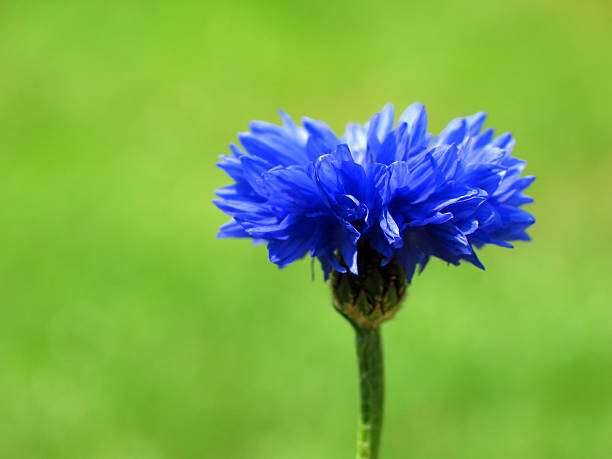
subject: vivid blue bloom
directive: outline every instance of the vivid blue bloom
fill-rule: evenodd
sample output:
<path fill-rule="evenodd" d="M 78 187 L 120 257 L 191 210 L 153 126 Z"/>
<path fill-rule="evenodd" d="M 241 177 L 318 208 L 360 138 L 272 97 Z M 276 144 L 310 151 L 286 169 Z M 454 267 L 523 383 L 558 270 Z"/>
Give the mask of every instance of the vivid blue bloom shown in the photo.
<path fill-rule="evenodd" d="M 462 259 L 484 269 L 474 250 L 488 243 L 512 248 L 509 241 L 530 239 L 525 230 L 534 223 L 534 218 L 519 207 L 533 200 L 522 193 L 534 180 L 533 176 L 520 177 L 526 163 L 512 156 L 514 140 L 509 133 L 494 137 L 492 129 L 482 130 L 486 115 L 482 113 L 452 120 L 440 134 L 434 137 L 427 132 L 427 117 L 424 105 L 412 104 L 402 114 L 394 126 L 394 107 L 389 103 L 365 125 L 349 124 L 343 137 L 339 138 L 325 123 L 304 117 L 301 126 L 296 125 L 289 116 L 281 112 L 282 126 L 256 121 L 250 124 L 250 131 L 238 135 L 242 148 L 231 144 L 232 155 L 222 155 L 219 165 L 236 183 L 216 190 L 220 199 L 213 202 L 233 220 L 221 227 L 219 238 L 239 237 L 267 243 L 270 261 L 282 267 L 308 254 L 319 259 L 327 279 L 332 270 L 357 274 L 357 257 L 359 249 L 367 244 L 381 255 L 383 265 L 395 259 L 405 270 L 409 282 L 418 265 L 422 271 L 432 255 L 457 266 Z"/>

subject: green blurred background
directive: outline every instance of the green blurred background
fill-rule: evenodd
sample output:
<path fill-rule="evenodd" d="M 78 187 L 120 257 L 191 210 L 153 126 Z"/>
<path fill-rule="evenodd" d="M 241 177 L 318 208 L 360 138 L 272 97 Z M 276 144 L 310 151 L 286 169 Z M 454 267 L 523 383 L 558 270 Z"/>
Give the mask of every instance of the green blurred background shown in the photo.
<path fill-rule="evenodd" d="M 437 1 L 381 3 L 356 1 L 169 3 L 106 0 L 101 2 L 1 2 L 0 7 L 0 300 L 0 458 L 162 458 L 353 458 L 356 423 L 357 381 L 351 328 L 331 309 L 328 288 L 318 270 L 313 283 L 308 259 L 280 271 L 268 262 L 265 248 L 241 240 L 215 240 L 217 227 L 228 219 L 211 204 L 214 189 L 230 181 L 213 163 L 251 119 L 277 120 L 276 109 L 326 120 L 340 133 L 348 120 L 362 122 L 389 101 L 399 109 L 417 100 L 427 104 L 432 131 L 439 131 L 450 118 L 483 110 L 489 112 L 489 126 L 512 131 L 517 138 L 516 155 L 529 161 L 528 173 L 539 176 L 529 193 L 535 197 L 533 242 L 510 250 L 493 247 L 481 251 L 486 273 L 467 265 L 457 268 L 435 261 L 414 282 L 403 311 L 384 329 L 387 367 L 387 413 L 382 458 L 612 458 L 612 318 L 610 286 L 612 245 L 611 150 L 612 5 L 607 1 Z"/>

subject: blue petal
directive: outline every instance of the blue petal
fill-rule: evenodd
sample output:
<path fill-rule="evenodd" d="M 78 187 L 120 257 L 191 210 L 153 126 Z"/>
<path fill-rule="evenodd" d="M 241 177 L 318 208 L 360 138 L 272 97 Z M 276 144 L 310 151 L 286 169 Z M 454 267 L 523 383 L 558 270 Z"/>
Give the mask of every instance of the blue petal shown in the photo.
<path fill-rule="evenodd" d="M 454 178 L 459 161 L 458 151 L 456 145 L 452 144 L 434 148 L 431 153 L 432 156 L 436 163 L 437 176 L 442 184 Z"/>
<path fill-rule="evenodd" d="M 379 223 L 382 230 L 389 244 L 393 246 L 400 244 L 401 246 L 402 239 L 399 228 L 397 224 L 388 210 L 384 210 L 380 216 Z"/>
<path fill-rule="evenodd" d="M 238 135 L 240 142 L 247 151 L 247 152 L 264 160 L 273 165 L 287 165 L 302 163 L 302 158 L 296 158 L 292 151 L 285 148 L 281 147 L 270 139 L 265 136 L 259 136 L 249 132 L 250 133 L 242 133 Z"/>
<path fill-rule="evenodd" d="M 492 165 L 487 164 L 479 166 L 463 176 L 461 179 L 463 183 L 468 183 L 485 191 L 491 195 L 496 191 L 499 185 L 505 176 L 507 171 L 507 170 L 504 166 Z"/>
<path fill-rule="evenodd" d="M 433 146 L 438 146 L 444 144 L 458 144 L 462 143 L 465 138 L 467 134 L 467 124 L 465 118 L 458 118 L 451 121 L 447 126 L 434 141 Z"/>
<path fill-rule="evenodd" d="M 415 103 L 411 105 L 403 112 L 398 121 L 398 126 L 402 123 L 407 123 L 407 132 L 409 136 L 408 152 L 412 151 L 418 146 L 426 143 L 428 119 L 425 107 L 419 103 Z"/>
<path fill-rule="evenodd" d="M 492 144 L 493 146 L 498 148 L 502 148 L 502 149 L 507 147 L 511 144 L 512 140 L 512 136 L 511 133 L 504 133 L 499 136 L 494 140 Z"/>
<path fill-rule="evenodd" d="M 268 243 L 269 256 L 269 260 L 282 268 L 291 263 L 303 257 L 307 254 L 311 242 L 309 238 L 291 238 L 286 240 L 273 240 Z"/>
<path fill-rule="evenodd" d="M 400 159 L 401 150 L 397 146 L 407 130 L 407 126 L 404 122 L 395 130 L 388 134 L 376 153 L 376 162 L 383 164 L 390 164 Z"/>
<path fill-rule="evenodd" d="M 217 237 L 221 239 L 226 238 L 246 238 L 250 237 L 250 236 L 239 223 L 232 219 L 231 221 L 221 226 L 219 231 Z"/>
<path fill-rule="evenodd" d="M 478 135 L 483 126 L 487 116 L 485 112 L 479 112 L 475 114 L 467 117 L 466 116 L 466 120 L 468 129 L 468 135 L 471 137 Z"/>
<path fill-rule="evenodd" d="M 336 146 L 342 142 L 340 140 L 335 134 L 324 122 L 308 118 L 309 117 L 302 117 L 302 122 L 309 135 L 307 147 L 310 159 L 313 160 L 320 156 L 328 153 L 335 149 Z"/>
<path fill-rule="evenodd" d="M 380 113 L 376 113 L 372 118 L 369 124 L 368 135 L 368 141 L 375 138 L 380 144 L 384 140 L 392 128 L 394 119 L 394 108 L 392 104 L 386 104 L 383 108 Z"/>
<path fill-rule="evenodd" d="M 365 157 L 367 149 L 367 131 L 363 126 L 353 123 L 349 123 L 342 141 L 347 143 L 349 147 L 355 162 L 362 164 L 365 162 Z"/>

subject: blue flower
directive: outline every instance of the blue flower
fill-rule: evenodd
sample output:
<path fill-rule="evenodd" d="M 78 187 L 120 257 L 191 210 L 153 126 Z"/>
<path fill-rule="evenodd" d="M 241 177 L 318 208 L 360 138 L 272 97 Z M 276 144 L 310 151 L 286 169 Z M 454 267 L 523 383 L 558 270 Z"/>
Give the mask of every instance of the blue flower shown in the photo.
<path fill-rule="evenodd" d="M 481 130 L 487 115 L 480 113 L 453 120 L 435 137 L 427 132 L 427 116 L 424 105 L 412 104 L 402 114 L 394 126 L 394 107 L 389 103 L 365 125 L 349 123 L 343 137 L 339 138 L 325 123 L 304 117 L 301 126 L 296 125 L 289 116 L 281 112 L 282 126 L 256 121 L 250 123 L 249 132 L 238 135 L 242 148 L 231 144 L 232 155 L 222 155 L 219 165 L 236 183 L 217 190 L 215 204 L 233 220 L 221 227 L 219 237 L 251 238 L 257 242 L 267 242 L 270 261 L 282 267 L 307 255 L 319 258 L 327 280 L 331 271 L 358 273 L 357 251 L 371 248 L 380 254 L 382 266 L 394 260 L 403 267 L 410 282 L 417 266 L 422 270 L 432 255 L 457 266 L 462 259 L 484 269 L 474 250 L 488 243 L 511 248 L 509 241 L 530 239 L 525 230 L 534 223 L 534 218 L 519 207 L 533 200 L 522 193 L 534 180 L 533 176 L 520 177 L 526 163 L 512 156 L 514 140 L 509 133 L 494 137 L 493 129 Z"/>

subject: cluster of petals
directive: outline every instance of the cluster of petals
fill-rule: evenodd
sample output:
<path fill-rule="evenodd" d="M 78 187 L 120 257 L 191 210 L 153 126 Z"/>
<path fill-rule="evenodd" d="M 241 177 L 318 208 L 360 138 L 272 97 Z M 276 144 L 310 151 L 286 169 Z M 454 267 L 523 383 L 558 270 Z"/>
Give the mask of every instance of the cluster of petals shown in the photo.
<path fill-rule="evenodd" d="M 242 148 L 231 144 L 231 155 L 222 155 L 219 166 L 236 182 L 217 190 L 215 204 L 233 219 L 220 228 L 219 237 L 251 238 L 257 242 L 267 242 L 270 261 L 282 267 L 307 255 L 319 258 L 326 277 L 333 271 L 358 273 L 357 254 L 367 244 L 380 254 L 382 265 L 395 260 L 403 267 L 410 282 L 417 267 L 422 270 L 432 256 L 457 266 L 462 259 L 483 268 L 474 250 L 488 243 L 511 248 L 510 241 L 530 239 L 525 230 L 534 223 L 534 217 L 519 207 L 533 200 L 522 193 L 534 180 L 533 176 L 520 177 L 526 163 L 512 156 L 514 140 L 508 132 L 495 137 L 493 129 L 483 130 L 486 114 L 480 113 L 452 120 L 437 137 L 428 133 L 426 107 L 417 103 L 408 107 L 394 123 L 394 107 L 389 103 L 364 125 L 349 123 L 343 136 L 339 137 L 323 122 L 304 117 L 300 127 L 281 111 L 282 125 L 256 121 L 250 123 L 249 131 L 238 136 Z"/>

